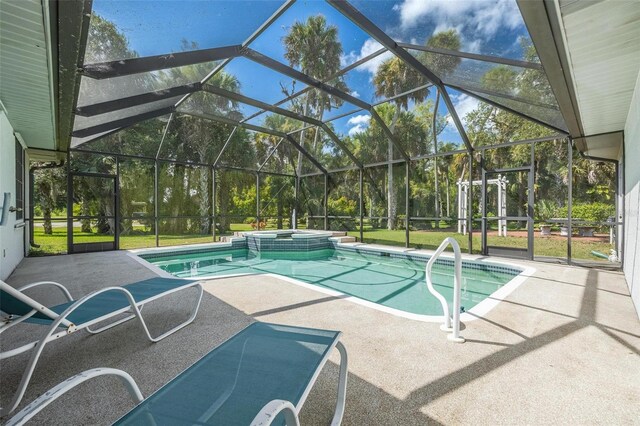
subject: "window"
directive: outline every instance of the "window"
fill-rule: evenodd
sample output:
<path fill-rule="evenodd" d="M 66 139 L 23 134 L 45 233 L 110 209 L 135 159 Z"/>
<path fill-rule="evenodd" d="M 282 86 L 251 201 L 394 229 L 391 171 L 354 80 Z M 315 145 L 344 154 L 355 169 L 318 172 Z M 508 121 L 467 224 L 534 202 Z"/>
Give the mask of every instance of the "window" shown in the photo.
<path fill-rule="evenodd" d="M 15 142 L 16 156 L 15 155 L 16 185 L 16 202 L 15 207 L 17 208 L 16 215 L 16 220 L 24 220 L 24 152 L 22 146 L 16 138 Z"/>

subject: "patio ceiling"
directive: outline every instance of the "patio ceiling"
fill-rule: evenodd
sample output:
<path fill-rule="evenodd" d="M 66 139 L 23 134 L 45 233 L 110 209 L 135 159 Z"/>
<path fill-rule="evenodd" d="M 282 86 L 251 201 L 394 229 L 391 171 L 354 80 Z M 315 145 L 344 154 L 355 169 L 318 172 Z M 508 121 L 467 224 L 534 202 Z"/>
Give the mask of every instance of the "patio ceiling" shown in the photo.
<path fill-rule="evenodd" d="M 52 42 L 47 36 L 51 33 L 48 3 L 42 3 L 38 0 L 26 0 L 19 2 L 0 2 L 0 91 L 2 102 L 2 109 L 6 110 L 8 118 L 15 132 L 19 133 L 28 148 L 56 149 L 56 137 L 55 106 L 57 101 L 52 69 L 54 65 L 51 48 Z"/>
<path fill-rule="evenodd" d="M 147 120 L 189 115 L 279 137 L 303 154 L 322 172 L 327 172 L 295 139 L 302 128 L 318 128 L 355 167 L 363 166 L 342 141 L 347 132 L 340 129 L 339 124 L 364 114 L 377 123 L 394 146 L 399 159 L 410 160 L 409 156 L 374 107 L 414 92 L 431 88 L 431 98 L 440 100 L 440 108 L 459 135 L 461 148 L 474 150 L 465 132 L 463 101 L 471 99 L 495 106 L 549 128 L 560 134 L 567 134 L 567 128 L 535 50 L 525 48 L 522 41 L 530 38 L 514 0 L 498 0 L 493 4 L 480 0 L 465 2 L 465 6 L 453 10 L 443 2 L 426 3 L 413 11 L 411 3 L 347 1 L 308 2 L 282 1 L 246 2 L 245 7 L 239 8 L 236 2 L 161 2 L 161 10 L 148 2 L 94 0 L 92 16 L 85 16 L 86 48 L 84 60 L 79 69 L 80 81 L 70 146 L 74 148 Z M 285 33 L 295 23 L 317 15 L 325 16 L 328 25 L 336 26 L 343 50 L 341 71 L 319 80 L 298 66 L 289 66 L 281 43 Z M 395 96 L 385 97 L 373 91 L 373 75 L 381 62 L 394 56 L 421 77 L 415 87 Z M 426 42 L 438 30 L 456 28 L 461 37 L 460 49 L 447 49 L 429 46 Z M 299 100 L 306 94 L 336 99 L 339 107 L 326 109 L 320 116 L 301 109 Z M 536 86 L 526 91 L 509 84 L 487 84 L 489 72 L 505 72 L 517 79 L 532 79 Z M 127 47 L 100 42 L 100 27 L 108 20 L 126 37 Z M 296 128 L 286 133 L 268 128 L 267 116 L 284 117 Z M 218 84 L 216 77 L 224 74 L 237 77 L 239 84 L 235 91 Z M 206 105 L 226 103 L 233 106 L 207 110 Z M 442 65 L 453 60 L 458 64 L 453 71 Z M 482 20 L 477 17 L 493 12 L 497 13 Z"/>
<path fill-rule="evenodd" d="M 591 2 L 580 2 L 561 0 L 559 4 L 567 48 L 580 116 L 586 135 L 591 135 L 619 131 L 624 129 L 640 66 L 640 6 L 637 1 Z"/>
<path fill-rule="evenodd" d="M 525 0 L 517 0 L 546 70 L 552 87 L 558 99 L 571 136 L 580 151 L 590 156 L 614 160 L 621 156 L 622 133 L 628 118 L 633 92 L 638 80 L 640 64 L 640 8 L 635 0 L 605 1 L 546 0 L 542 2 L 529 2 Z"/>

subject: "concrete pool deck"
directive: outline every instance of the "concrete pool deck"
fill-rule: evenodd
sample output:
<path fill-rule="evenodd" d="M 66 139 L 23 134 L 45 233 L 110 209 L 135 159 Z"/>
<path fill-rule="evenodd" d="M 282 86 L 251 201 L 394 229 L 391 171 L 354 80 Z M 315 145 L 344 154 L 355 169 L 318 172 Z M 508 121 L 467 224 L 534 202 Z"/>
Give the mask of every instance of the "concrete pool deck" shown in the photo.
<path fill-rule="evenodd" d="M 640 324 L 621 273 L 548 264 L 511 261 L 536 268 L 536 272 L 482 319 L 468 323 L 462 334 L 468 342 L 461 345 L 448 342 L 438 325 L 397 317 L 271 277 L 239 277 L 207 281 L 202 307 L 194 324 L 154 345 L 145 340 L 138 324 L 131 322 L 94 337 L 82 332 L 49 344 L 24 399 L 23 406 L 47 389 L 77 372 L 100 366 L 124 369 L 134 377 L 146 397 L 210 350 L 255 320 L 340 330 L 349 355 L 349 377 L 344 425 L 379 424 L 637 424 L 640 417 Z M 67 284 L 75 297 L 107 285 L 124 284 L 154 275 L 124 252 L 101 253 L 25 259 L 7 282 L 13 286 L 51 278 Z M 87 383 L 62 398 L 33 420 L 40 424 L 109 424 L 133 406 L 117 380 L 101 378 Z M 302 424 L 329 424 L 335 399 L 338 355 L 334 354 L 312 391 L 301 415 Z M 151 326 L 160 330 L 180 321 L 187 313 L 188 296 L 145 308 Z M 1 363 L 0 403 L 6 405 L 29 358 L 24 354 Z M 26 338 L 26 333 L 10 332 L 0 340 L 3 351 Z M 22 331 L 44 333 L 43 328 L 27 324 Z"/>

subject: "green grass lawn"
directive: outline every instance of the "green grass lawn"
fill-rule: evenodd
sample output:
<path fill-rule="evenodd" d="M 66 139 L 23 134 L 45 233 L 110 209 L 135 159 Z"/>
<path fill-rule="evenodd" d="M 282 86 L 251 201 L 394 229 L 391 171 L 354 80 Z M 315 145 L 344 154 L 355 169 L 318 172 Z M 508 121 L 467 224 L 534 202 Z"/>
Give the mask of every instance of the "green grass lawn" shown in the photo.
<path fill-rule="evenodd" d="M 34 229 L 34 242 L 40 246 L 40 248 L 31 248 L 30 254 L 34 256 L 43 255 L 62 254 L 67 252 L 67 226 L 53 227 L 51 235 L 45 235 L 42 226 L 36 226 Z M 156 241 L 154 233 L 147 230 L 143 226 L 135 225 L 132 234 L 120 235 L 120 249 L 127 249 L 155 247 Z M 195 234 L 178 235 L 166 234 L 160 236 L 159 240 L 160 246 L 167 246 L 213 242 L 212 235 L 199 235 Z M 74 227 L 74 242 L 80 243 L 91 242 L 113 241 L 113 236 L 96 233 L 89 233 L 81 232 L 79 227 Z M 231 232 L 227 234 L 230 235 L 234 232 L 251 230 L 251 226 L 247 224 L 231 224 Z"/>
<path fill-rule="evenodd" d="M 435 250 L 445 237 L 453 237 L 459 244 L 463 252 L 468 252 L 468 235 L 462 235 L 449 230 L 445 231 L 410 231 L 410 247 Z M 567 238 L 549 237 L 541 237 L 537 231 L 534 234 L 534 256 L 566 258 L 567 248 Z M 405 246 L 405 230 L 367 229 L 365 228 L 363 233 L 364 243 L 370 243 L 400 246 Z M 595 261 L 601 260 L 605 262 L 607 261 L 596 257 L 591 254 L 592 249 L 608 255 L 612 247 L 606 242 L 595 242 L 583 240 L 575 235 L 572 239 L 572 257 L 576 259 L 585 259 Z M 490 236 L 489 244 L 498 246 L 522 248 L 527 248 L 527 238 L 510 236 L 504 237 Z M 481 249 L 481 236 L 479 231 L 473 233 L 473 252 L 479 254 Z M 359 238 L 359 231 L 352 231 L 347 234 Z"/>
<path fill-rule="evenodd" d="M 67 227 L 53 227 L 53 235 L 45 235 L 42 226 L 36 226 L 34 230 L 34 240 L 41 248 L 31 248 L 31 255 L 45 255 L 67 253 Z M 435 250 L 444 238 L 451 236 L 457 240 L 463 252 L 468 252 L 468 236 L 459 234 L 449 230 L 431 230 L 427 231 L 410 231 L 410 247 Z M 541 237 L 536 230 L 534 240 L 534 250 L 535 256 L 566 258 L 567 239 L 556 237 Z M 572 240 L 572 258 L 607 262 L 592 255 L 590 251 L 594 250 L 608 255 L 611 247 L 608 242 L 595 242 L 575 236 Z M 405 230 L 372 229 L 365 226 L 364 237 L 364 242 L 371 243 L 398 246 L 404 246 Z M 120 249 L 155 247 L 155 235 L 147 230 L 142 226 L 136 225 L 132 234 L 120 236 Z M 190 235 L 161 235 L 159 240 L 160 246 L 165 246 L 204 243 L 213 241 L 211 235 Z M 509 247 L 526 247 L 526 238 L 511 236 L 504 237 L 490 236 L 490 244 Z M 74 227 L 74 242 L 85 242 L 112 241 L 113 236 L 94 233 L 81 233 L 79 227 Z M 474 232 L 473 237 L 473 253 L 479 253 L 481 248 L 480 232 Z M 231 231 L 230 235 L 234 232 L 251 230 L 251 224 L 231 224 Z M 359 231 L 350 231 L 347 234 L 359 238 Z"/>

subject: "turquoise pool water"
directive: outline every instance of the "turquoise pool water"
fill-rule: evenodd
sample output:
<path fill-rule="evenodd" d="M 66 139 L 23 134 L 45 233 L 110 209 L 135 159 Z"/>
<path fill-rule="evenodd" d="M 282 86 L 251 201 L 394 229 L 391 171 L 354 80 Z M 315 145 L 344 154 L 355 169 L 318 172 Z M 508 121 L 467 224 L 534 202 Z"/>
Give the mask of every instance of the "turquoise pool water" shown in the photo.
<path fill-rule="evenodd" d="M 328 249 L 305 252 L 275 252 L 256 254 L 246 249 L 230 249 L 205 252 L 140 255 L 144 259 L 177 277 L 184 278 L 238 274 L 277 274 L 359 298 L 371 302 L 414 314 L 429 315 L 442 315 L 442 309 L 438 301 L 427 290 L 425 280 L 426 260 L 404 257 L 394 257 L 360 253 L 352 250 Z M 507 267 L 500 267 L 464 261 L 461 305 L 467 311 L 518 275 L 520 271 Z M 453 268 L 452 261 L 434 265 L 432 278 L 436 288 L 451 302 L 453 291 Z"/>

